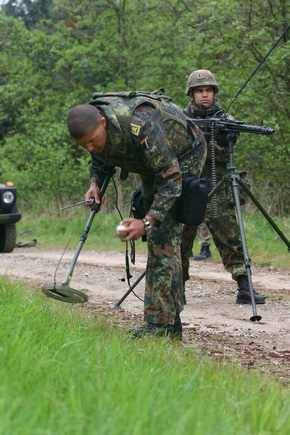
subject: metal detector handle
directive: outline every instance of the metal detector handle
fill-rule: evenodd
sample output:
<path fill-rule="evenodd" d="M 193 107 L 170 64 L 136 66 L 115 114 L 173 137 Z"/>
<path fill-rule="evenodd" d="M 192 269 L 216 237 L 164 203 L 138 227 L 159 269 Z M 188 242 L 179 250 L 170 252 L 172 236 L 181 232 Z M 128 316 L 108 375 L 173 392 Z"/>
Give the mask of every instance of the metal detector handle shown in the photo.
<path fill-rule="evenodd" d="M 93 199 L 87 199 L 89 200 L 85 200 L 69 205 L 64 207 L 59 210 L 61 211 L 71 208 L 84 204 L 93 203 Z"/>
<path fill-rule="evenodd" d="M 92 223 L 95 216 L 101 208 L 101 201 L 100 204 L 94 203 L 91 209 L 91 213 L 84 230 L 81 236 L 73 258 L 62 281 L 62 285 L 68 285 L 72 277 L 73 271 L 79 255 L 83 246 L 85 242 Z M 100 198 L 101 200 L 106 190 L 110 180 L 113 174 L 109 173 L 111 174 L 106 175 L 100 190 Z"/>
<path fill-rule="evenodd" d="M 113 173 L 111 175 L 111 173 L 107 175 L 106 176 L 100 189 L 100 193 L 99 194 L 100 200 L 102 200 L 103 197 Z M 97 212 L 99 211 L 101 206 L 102 202 L 99 203 L 99 204 L 95 202 L 91 208 L 91 210 L 95 210 Z"/>

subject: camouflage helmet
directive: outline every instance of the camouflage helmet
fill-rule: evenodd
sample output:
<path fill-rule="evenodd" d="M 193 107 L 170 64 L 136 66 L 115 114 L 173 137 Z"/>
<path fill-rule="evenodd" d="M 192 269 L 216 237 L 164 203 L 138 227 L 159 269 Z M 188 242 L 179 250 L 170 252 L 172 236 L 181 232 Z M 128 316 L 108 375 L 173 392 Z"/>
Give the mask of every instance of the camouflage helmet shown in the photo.
<path fill-rule="evenodd" d="M 186 86 L 186 95 L 190 95 L 189 94 L 193 88 L 203 86 L 212 86 L 214 89 L 216 93 L 217 93 L 219 89 L 218 84 L 213 74 L 208 70 L 197 70 L 192 72 L 188 78 Z"/>

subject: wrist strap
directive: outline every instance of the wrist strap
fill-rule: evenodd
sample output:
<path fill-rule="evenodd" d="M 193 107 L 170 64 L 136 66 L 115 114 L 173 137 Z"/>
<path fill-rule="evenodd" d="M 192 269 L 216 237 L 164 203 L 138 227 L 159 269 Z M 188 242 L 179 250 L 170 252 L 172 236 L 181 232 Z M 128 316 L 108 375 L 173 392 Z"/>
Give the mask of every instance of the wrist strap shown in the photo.
<path fill-rule="evenodd" d="M 143 218 L 141 219 L 145 227 L 145 231 L 147 234 L 147 230 L 148 232 L 152 227 L 152 226 L 149 221 L 145 218 Z"/>

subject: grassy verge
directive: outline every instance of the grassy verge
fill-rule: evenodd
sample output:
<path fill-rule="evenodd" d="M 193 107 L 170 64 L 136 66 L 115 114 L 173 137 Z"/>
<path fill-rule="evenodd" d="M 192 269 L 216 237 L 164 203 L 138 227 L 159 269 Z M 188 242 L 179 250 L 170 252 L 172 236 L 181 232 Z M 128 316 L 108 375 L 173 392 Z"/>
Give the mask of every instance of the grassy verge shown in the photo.
<path fill-rule="evenodd" d="M 8 279 L 0 278 L 1 302 L 0 331 L 1 341 L 0 378 L 0 433 L 12 435 L 66 435 L 124 434 L 149 435 L 194 434 L 213 435 L 288 434 L 290 426 L 290 399 L 289 390 L 265 377 L 230 365 L 195 356 L 193 351 L 169 340 L 153 340 L 143 339 L 137 342 L 128 341 L 126 331 L 111 325 L 97 314 L 87 316 L 77 307 L 48 299 L 20 284 L 12 284 Z"/>
<path fill-rule="evenodd" d="M 77 245 L 89 218 L 90 214 L 89 210 L 81 208 L 71 210 L 67 211 L 65 215 L 61 217 L 41 216 L 30 216 L 24 213 L 22 220 L 17 224 L 18 240 L 21 242 L 36 238 L 40 248 L 60 248 L 64 249 L 69 241 L 69 246 L 74 249 Z M 263 216 L 257 213 L 251 214 L 247 213 L 243 213 L 243 217 L 248 251 L 253 265 L 282 268 L 289 268 L 289 253 L 285 244 Z M 100 212 L 95 216 L 83 249 L 102 250 L 124 250 L 125 246 L 120 241 L 115 234 L 115 227 L 119 223 L 120 219 L 118 215 L 110 215 Z M 290 219 L 281 219 L 275 218 L 275 223 L 290 241 Z M 136 249 L 141 252 L 146 252 L 146 243 L 142 243 L 140 240 L 136 242 Z M 213 261 L 221 261 L 218 252 L 212 243 L 211 248 L 213 256 Z M 194 252 L 196 256 L 199 251 L 199 247 L 196 239 L 194 246 Z M 29 234 L 21 235 L 23 230 L 31 230 Z"/>
<path fill-rule="evenodd" d="M 19 241 L 24 241 L 36 238 L 39 247 L 50 248 L 65 248 L 68 242 L 72 246 L 76 246 L 87 224 L 90 214 L 90 209 L 78 208 L 60 217 L 44 215 L 40 216 L 36 216 L 24 215 L 17 225 L 17 233 Z M 97 250 L 116 249 L 120 248 L 121 243 L 119 239 L 115 234 L 115 228 L 120 221 L 119 215 L 110 215 L 99 212 L 95 217 L 90 228 L 88 236 L 84 246 Z M 27 234 L 21 235 L 21 231 L 28 231 Z"/>

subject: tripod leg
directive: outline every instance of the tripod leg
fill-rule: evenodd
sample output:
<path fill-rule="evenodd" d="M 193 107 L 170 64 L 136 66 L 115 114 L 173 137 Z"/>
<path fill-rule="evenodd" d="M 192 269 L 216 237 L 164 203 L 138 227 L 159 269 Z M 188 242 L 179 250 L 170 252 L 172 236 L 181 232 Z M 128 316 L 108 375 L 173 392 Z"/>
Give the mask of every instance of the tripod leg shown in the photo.
<path fill-rule="evenodd" d="M 288 248 L 289 253 L 290 251 L 290 242 L 268 214 L 252 193 L 245 183 L 239 178 L 238 177 L 237 181 L 239 184 L 251 199 L 260 211 L 283 241 L 286 245 Z"/>
<path fill-rule="evenodd" d="M 237 180 L 238 176 L 234 175 L 232 177 L 232 187 L 235 203 L 238 222 L 240 230 L 244 260 L 246 268 L 247 276 L 249 284 L 250 293 L 253 315 L 250 320 L 254 322 L 260 321 L 262 318 L 261 316 L 257 315 L 255 298 L 254 293 L 251 276 L 251 272 L 250 261 L 247 248 L 245 233 L 243 222 L 241 209 L 239 196 L 238 189 L 238 184 Z"/>
<path fill-rule="evenodd" d="M 213 195 L 217 192 L 222 185 L 224 185 L 224 183 L 226 180 L 224 176 L 209 193 L 208 196 L 208 202 L 211 198 L 212 200 Z"/>
<path fill-rule="evenodd" d="M 145 270 L 135 282 L 123 296 L 118 302 L 114 304 L 114 308 L 118 309 L 119 308 L 121 304 L 134 289 L 136 287 L 146 274 L 146 272 Z"/>

